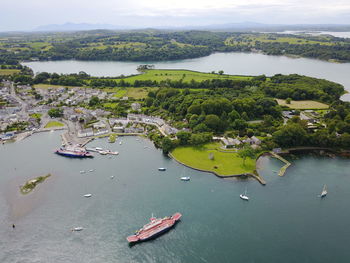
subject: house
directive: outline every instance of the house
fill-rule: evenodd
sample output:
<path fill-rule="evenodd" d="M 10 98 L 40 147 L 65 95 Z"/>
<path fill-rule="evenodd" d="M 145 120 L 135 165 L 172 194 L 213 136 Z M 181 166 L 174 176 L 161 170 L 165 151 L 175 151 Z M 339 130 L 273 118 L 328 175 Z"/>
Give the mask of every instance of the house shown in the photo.
<path fill-rule="evenodd" d="M 120 133 L 124 133 L 124 127 L 122 126 L 115 126 L 111 129 L 115 132 Z"/>
<path fill-rule="evenodd" d="M 96 136 L 97 136 L 109 133 L 109 130 L 107 129 L 100 129 L 94 132 L 95 137 Z"/>
<path fill-rule="evenodd" d="M 253 144 L 258 145 L 260 145 L 261 144 L 261 140 L 254 136 L 252 136 L 251 139 Z"/>
<path fill-rule="evenodd" d="M 132 110 L 136 111 L 141 109 L 141 104 L 139 103 L 132 103 L 131 106 Z"/>
<path fill-rule="evenodd" d="M 85 129 L 79 130 L 77 136 L 80 138 L 92 136 L 94 135 L 93 129 L 91 128 L 87 128 L 89 129 Z"/>
<path fill-rule="evenodd" d="M 93 128 L 96 129 L 101 129 L 106 128 L 107 124 L 102 120 L 99 121 L 93 124 Z"/>
<path fill-rule="evenodd" d="M 222 137 L 221 140 L 223 143 L 225 148 L 233 148 L 233 147 L 241 144 L 241 141 L 235 138 L 236 139 L 230 138 L 226 138 Z"/>

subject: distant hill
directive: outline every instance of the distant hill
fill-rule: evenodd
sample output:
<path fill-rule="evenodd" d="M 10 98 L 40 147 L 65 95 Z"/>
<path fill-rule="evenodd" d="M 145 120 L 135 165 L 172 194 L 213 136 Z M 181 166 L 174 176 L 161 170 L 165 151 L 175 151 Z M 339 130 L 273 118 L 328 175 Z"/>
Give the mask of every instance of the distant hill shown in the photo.
<path fill-rule="evenodd" d="M 274 24 L 267 24 L 252 22 L 244 22 L 238 23 L 215 24 L 196 26 L 160 26 L 146 27 L 124 26 L 119 26 L 108 24 L 100 24 L 78 23 L 53 24 L 40 26 L 34 29 L 34 31 L 49 32 L 58 31 L 56 32 L 78 31 L 82 31 L 102 29 L 109 30 L 144 30 L 148 29 L 163 30 L 197 30 L 220 31 L 237 31 L 235 32 L 244 31 L 269 32 L 292 31 L 302 30 L 303 31 L 340 31 L 338 32 L 350 31 L 350 25 L 330 24 L 296 24 L 292 25 Z"/>
<path fill-rule="evenodd" d="M 66 23 L 64 24 L 57 24 L 43 25 L 38 27 L 33 30 L 36 31 L 56 31 L 60 32 L 65 31 L 83 31 L 87 30 L 106 29 L 111 29 L 109 30 L 118 29 L 128 29 L 128 27 L 123 27 L 107 24 L 99 24 L 79 23 Z"/>

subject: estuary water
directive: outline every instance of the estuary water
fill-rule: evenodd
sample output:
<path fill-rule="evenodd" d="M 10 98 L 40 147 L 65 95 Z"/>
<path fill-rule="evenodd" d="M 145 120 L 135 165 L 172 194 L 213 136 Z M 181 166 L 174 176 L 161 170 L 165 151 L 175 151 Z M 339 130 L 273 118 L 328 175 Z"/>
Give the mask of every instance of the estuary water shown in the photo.
<path fill-rule="evenodd" d="M 157 62 L 148 61 L 144 62 L 117 62 L 95 61 L 78 61 L 74 60 L 56 61 L 30 62 L 26 62 L 21 64 L 31 67 L 35 73 L 44 71 L 68 74 L 69 73 L 77 73 L 80 71 L 84 71 L 89 74 L 95 76 L 113 76 L 137 74 L 137 66 L 141 64 L 154 64 L 157 69 L 186 69 L 207 72 L 223 70 L 227 74 L 250 75 L 258 75 L 263 74 L 270 76 L 277 74 L 291 74 L 295 73 L 330 80 L 344 85 L 346 90 L 350 92 L 350 63 L 335 63 L 313 59 L 303 58 L 294 58 L 283 56 L 270 56 L 257 53 L 242 53 L 216 53 L 209 56 L 193 59 L 188 59 L 175 61 Z M 350 101 L 350 93 L 343 96 L 343 100 Z"/>
<path fill-rule="evenodd" d="M 143 262 L 267 262 L 326 262 L 349 263 L 350 219 L 349 201 L 350 197 L 350 163 L 347 159 L 319 157 L 308 155 L 293 160 L 284 177 L 280 177 L 275 173 L 283 164 L 276 159 L 262 158 L 260 171 L 268 183 L 264 187 L 254 180 L 221 179 L 209 174 L 187 168 L 166 157 L 147 140 L 124 136 L 122 145 L 108 143 L 105 138 L 91 142 L 88 146 L 98 146 L 119 151 L 120 155 L 111 157 L 96 155 L 94 159 L 85 160 L 71 159 L 53 154 L 53 150 L 60 145 L 59 131 L 34 135 L 18 143 L 0 145 L 0 263 L 29 262 L 59 263 L 82 262 L 86 263 Z M 174 229 L 152 241 L 129 247 L 125 238 L 147 222 L 152 213 L 159 217 L 170 215 L 180 211 L 184 216 Z M 52 172 L 51 177 L 26 196 L 19 195 L 19 186 L 27 180 Z M 329 195 L 322 200 L 317 196 L 325 183 L 328 187 Z M 247 186 L 250 202 L 242 201 L 239 196 Z M 192 177 L 190 182 L 183 182 L 178 179 L 183 175 Z M 84 226 L 82 232 L 71 232 L 71 227 Z M 158 172 L 157 167 L 166 167 L 168 171 Z M 92 198 L 83 198 L 86 193 L 92 193 Z M 12 230 L 12 222 L 17 227 Z M 84 175 L 78 172 L 85 169 Z"/>

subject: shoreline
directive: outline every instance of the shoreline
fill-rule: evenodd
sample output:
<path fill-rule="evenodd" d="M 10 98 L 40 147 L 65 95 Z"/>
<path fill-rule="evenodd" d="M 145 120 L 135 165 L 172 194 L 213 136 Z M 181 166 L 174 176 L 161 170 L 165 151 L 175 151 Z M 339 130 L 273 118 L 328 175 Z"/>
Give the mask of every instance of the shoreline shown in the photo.
<path fill-rule="evenodd" d="M 228 178 L 250 177 L 251 177 L 257 180 L 260 184 L 265 185 L 266 185 L 266 181 L 260 176 L 256 170 L 252 173 L 235 174 L 231 175 L 221 175 L 213 171 L 206 170 L 193 167 L 190 166 L 178 160 L 170 153 L 168 153 L 168 156 L 178 163 L 194 170 L 200 171 L 203 172 L 211 173 L 218 177 L 223 179 Z"/>

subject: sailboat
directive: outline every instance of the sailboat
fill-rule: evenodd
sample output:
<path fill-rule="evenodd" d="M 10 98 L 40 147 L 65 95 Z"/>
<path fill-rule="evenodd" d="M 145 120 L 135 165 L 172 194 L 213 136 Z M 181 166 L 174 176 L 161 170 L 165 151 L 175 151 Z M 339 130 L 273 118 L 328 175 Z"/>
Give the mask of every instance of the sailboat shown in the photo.
<path fill-rule="evenodd" d="M 247 195 L 247 189 L 246 187 L 244 194 L 240 194 L 240 198 L 243 200 L 244 200 L 248 201 L 249 199 L 249 197 Z"/>
<path fill-rule="evenodd" d="M 327 191 L 327 187 L 328 186 L 324 185 L 323 189 L 320 195 L 321 199 L 322 198 L 326 196 L 328 192 Z"/>

